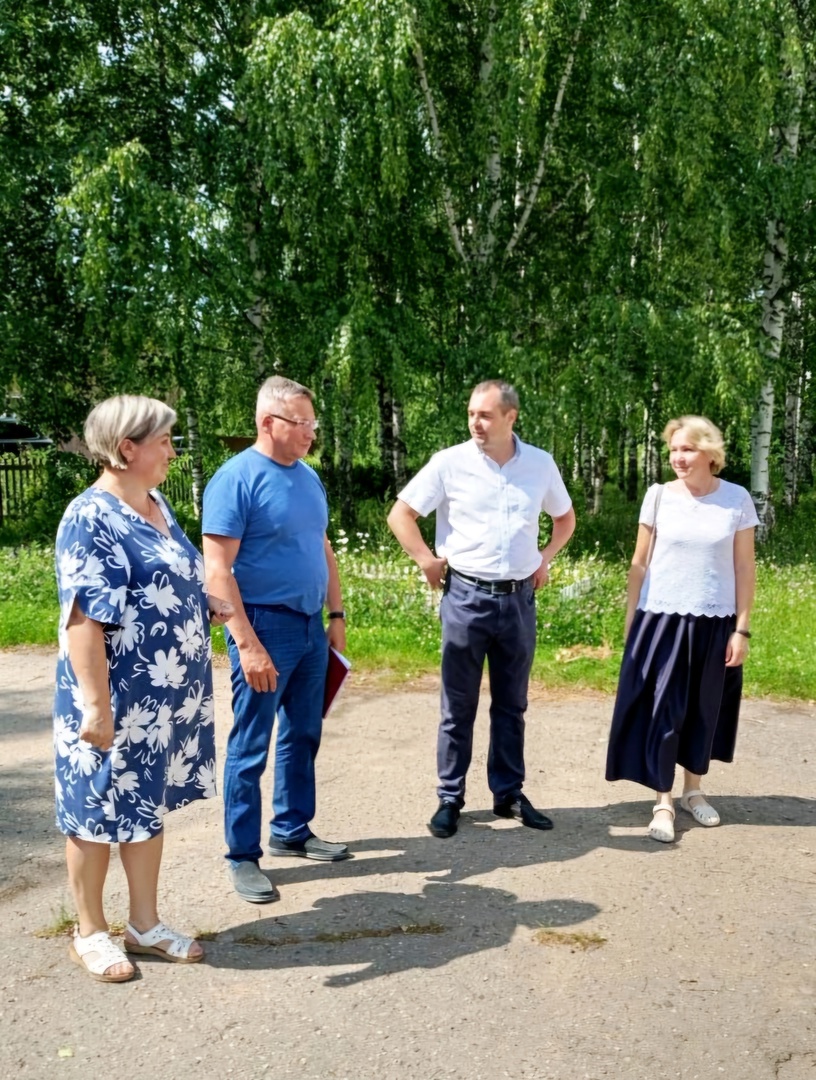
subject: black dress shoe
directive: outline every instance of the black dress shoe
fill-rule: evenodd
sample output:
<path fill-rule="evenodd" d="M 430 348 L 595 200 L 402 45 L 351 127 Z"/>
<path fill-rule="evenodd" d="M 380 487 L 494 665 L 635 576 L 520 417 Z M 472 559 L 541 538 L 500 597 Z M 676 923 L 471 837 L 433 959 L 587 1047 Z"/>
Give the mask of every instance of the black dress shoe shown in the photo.
<path fill-rule="evenodd" d="M 494 803 L 493 811 L 496 816 L 507 818 L 517 818 L 524 826 L 540 830 L 549 830 L 553 828 L 552 820 L 533 806 L 528 798 L 523 793 Z"/>
<path fill-rule="evenodd" d="M 438 808 L 428 823 L 428 828 L 431 834 L 438 838 L 448 838 L 456 833 L 458 820 L 460 816 L 460 809 L 455 803 L 447 801 L 440 801 Z"/>

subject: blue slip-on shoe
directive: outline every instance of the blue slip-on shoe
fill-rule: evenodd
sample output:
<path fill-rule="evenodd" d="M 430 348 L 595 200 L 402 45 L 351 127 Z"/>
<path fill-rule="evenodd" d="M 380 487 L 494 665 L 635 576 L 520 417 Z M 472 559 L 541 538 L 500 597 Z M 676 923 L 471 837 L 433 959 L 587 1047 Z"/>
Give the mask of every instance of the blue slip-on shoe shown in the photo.
<path fill-rule="evenodd" d="M 331 862 L 344 860 L 350 857 L 347 844 L 324 841 L 312 834 L 304 840 L 286 841 L 270 836 L 268 850 L 270 855 L 275 856 L 303 857 L 317 861 Z"/>
<path fill-rule="evenodd" d="M 262 904 L 277 901 L 280 897 L 277 889 L 260 869 L 257 862 L 251 861 L 244 861 L 230 867 L 233 886 L 236 893 L 243 899 L 252 903 Z"/>

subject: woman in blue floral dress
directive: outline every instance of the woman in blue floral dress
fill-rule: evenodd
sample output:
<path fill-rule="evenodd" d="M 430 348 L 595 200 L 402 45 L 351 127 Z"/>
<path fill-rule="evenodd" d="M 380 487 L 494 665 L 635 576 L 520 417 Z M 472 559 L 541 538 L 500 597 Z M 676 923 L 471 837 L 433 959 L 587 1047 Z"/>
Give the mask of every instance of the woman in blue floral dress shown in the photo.
<path fill-rule="evenodd" d="M 102 981 L 126 981 L 136 973 L 131 961 L 110 938 L 103 908 L 103 892 L 111 844 L 118 843 L 129 887 L 130 912 L 124 940 L 126 952 L 154 954 L 175 962 L 196 962 L 204 956 L 200 944 L 162 925 L 157 912 L 157 885 L 163 845 L 163 818 L 169 811 L 216 793 L 209 605 L 204 588 L 202 561 L 155 487 L 164 480 L 174 453 L 170 432 L 176 413 L 160 401 L 142 396 L 122 396 L 105 400 L 92 411 L 85 425 L 85 442 L 103 470 L 97 482 L 69 504 L 57 533 L 56 564 L 61 608 L 60 643 L 54 716 L 57 825 L 66 836 L 67 871 L 79 915 L 70 954 L 92 977 Z M 228 614 L 217 600 L 210 603 L 214 618 Z"/>

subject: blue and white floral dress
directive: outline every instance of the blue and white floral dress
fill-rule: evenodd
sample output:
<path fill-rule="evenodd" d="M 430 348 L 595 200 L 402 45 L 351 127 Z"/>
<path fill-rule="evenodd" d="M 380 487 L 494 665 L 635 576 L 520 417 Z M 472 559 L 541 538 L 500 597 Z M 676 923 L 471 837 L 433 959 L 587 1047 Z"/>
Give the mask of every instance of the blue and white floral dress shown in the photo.
<path fill-rule="evenodd" d="M 168 538 L 116 496 L 93 486 L 72 501 L 61 520 L 56 543 L 56 566 L 61 610 L 54 721 L 57 826 L 64 834 L 102 843 L 145 841 L 162 832 L 164 814 L 194 800 L 215 796 L 214 718 L 209 621 L 202 558 L 184 534 L 161 495 L 153 493 L 171 531 Z M 114 722 L 114 746 L 105 753 L 78 738 L 83 708 L 82 696 L 68 655 L 66 625 L 75 601 L 86 616 L 103 624 Z"/>

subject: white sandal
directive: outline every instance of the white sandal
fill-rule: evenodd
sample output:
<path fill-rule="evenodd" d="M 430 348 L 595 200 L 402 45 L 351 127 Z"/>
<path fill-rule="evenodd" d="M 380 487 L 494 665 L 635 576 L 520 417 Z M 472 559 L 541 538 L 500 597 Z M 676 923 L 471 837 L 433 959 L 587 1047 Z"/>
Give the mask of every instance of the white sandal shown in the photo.
<path fill-rule="evenodd" d="M 681 808 L 691 814 L 698 823 L 706 827 L 713 827 L 720 824 L 720 818 L 718 813 L 706 800 L 704 793 L 698 789 L 694 789 L 683 793 L 680 799 Z M 704 801 L 696 806 L 690 806 L 689 799 L 699 795 Z"/>
<path fill-rule="evenodd" d="M 78 925 L 74 930 L 73 938 L 69 950 L 72 960 L 84 968 L 92 979 L 103 982 L 123 982 L 132 979 L 136 972 L 134 966 L 119 946 L 112 941 L 108 931 L 99 931 L 85 937 L 80 936 Z M 130 970 L 124 973 L 108 974 L 111 968 L 118 964 L 127 964 Z"/>
<path fill-rule="evenodd" d="M 658 803 L 653 808 L 653 819 L 649 827 L 648 834 L 650 838 L 662 843 L 672 843 L 675 839 L 674 822 L 675 814 L 674 805 L 665 803 Z M 656 816 L 659 811 L 665 811 L 669 813 L 671 819 L 667 824 L 663 821 L 657 821 Z"/>
<path fill-rule="evenodd" d="M 126 952 L 153 955 L 177 963 L 196 963 L 203 959 L 204 953 L 189 955 L 190 948 L 194 943 L 194 939 L 179 934 L 160 922 L 150 930 L 140 934 L 129 922 L 126 928 L 126 935 L 130 935 L 135 940 L 129 941 L 125 935 L 124 943 Z M 160 947 L 160 943 L 170 941 L 167 947 Z"/>

